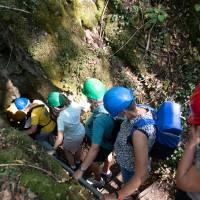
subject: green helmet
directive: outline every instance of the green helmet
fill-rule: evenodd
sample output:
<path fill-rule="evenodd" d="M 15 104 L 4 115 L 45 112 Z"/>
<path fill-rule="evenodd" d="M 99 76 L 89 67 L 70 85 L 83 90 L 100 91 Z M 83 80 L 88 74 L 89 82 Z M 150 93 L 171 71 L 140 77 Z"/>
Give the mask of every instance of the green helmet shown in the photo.
<path fill-rule="evenodd" d="M 102 99 L 106 91 L 106 87 L 104 85 L 100 80 L 94 78 L 90 78 L 88 79 L 84 82 L 83 89 L 82 91 L 85 96 L 91 99 L 99 100 Z"/>
<path fill-rule="evenodd" d="M 50 92 L 48 96 L 48 105 L 52 107 L 60 107 L 64 106 L 65 101 L 65 97 L 61 94 L 58 92 Z"/>

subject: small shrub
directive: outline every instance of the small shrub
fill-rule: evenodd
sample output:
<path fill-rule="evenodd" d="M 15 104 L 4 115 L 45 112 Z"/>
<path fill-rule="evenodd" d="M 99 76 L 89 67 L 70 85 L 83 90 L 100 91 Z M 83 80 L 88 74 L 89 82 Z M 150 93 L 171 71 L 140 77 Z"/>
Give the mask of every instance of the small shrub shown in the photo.
<path fill-rule="evenodd" d="M 165 22 L 168 15 L 167 14 L 164 8 L 160 5 L 157 6 L 159 7 L 151 7 L 146 9 L 145 12 L 146 24 L 145 23 L 146 28 L 148 28 L 156 24 L 161 23 L 161 24 Z"/>

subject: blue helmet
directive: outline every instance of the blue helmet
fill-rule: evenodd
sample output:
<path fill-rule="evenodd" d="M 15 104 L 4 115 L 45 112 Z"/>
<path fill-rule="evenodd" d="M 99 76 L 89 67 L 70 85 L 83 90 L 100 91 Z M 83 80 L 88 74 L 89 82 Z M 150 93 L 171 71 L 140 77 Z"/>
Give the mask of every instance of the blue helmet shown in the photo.
<path fill-rule="evenodd" d="M 15 106 L 16 106 L 18 110 L 22 110 L 29 106 L 30 102 L 29 99 L 21 97 L 16 99 L 15 100 Z"/>
<path fill-rule="evenodd" d="M 117 116 L 119 113 L 126 109 L 130 106 L 132 102 L 134 102 L 136 98 L 133 92 L 135 92 L 134 91 L 125 87 L 120 86 L 116 86 L 114 87 L 113 87 L 106 92 L 103 99 L 105 108 L 110 114 L 113 117 Z"/>

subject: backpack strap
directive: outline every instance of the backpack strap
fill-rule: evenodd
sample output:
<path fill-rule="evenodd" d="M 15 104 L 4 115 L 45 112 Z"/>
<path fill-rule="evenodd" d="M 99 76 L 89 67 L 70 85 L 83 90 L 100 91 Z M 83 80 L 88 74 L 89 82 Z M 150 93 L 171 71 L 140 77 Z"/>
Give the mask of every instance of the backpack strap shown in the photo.
<path fill-rule="evenodd" d="M 46 108 L 45 104 L 39 104 L 41 105 L 37 105 L 31 108 L 29 112 L 30 113 L 29 116 L 30 114 L 29 118 L 30 117 L 33 110 L 40 107 L 45 107 Z M 48 122 L 44 125 L 37 125 L 41 127 L 39 128 L 42 128 L 50 124 L 52 120 L 51 117 L 50 115 L 50 118 Z M 27 114 L 27 116 L 28 116 L 28 115 Z"/>
<path fill-rule="evenodd" d="M 30 109 L 30 113 L 31 112 L 35 109 L 40 107 L 44 107 L 45 105 L 46 104 L 42 104 L 34 106 Z"/>
<path fill-rule="evenodd" d="M 140 130 L 140 128 L 146 125 L 156 125 L 156 120 L 152 119 L 140 119 L 135 123 L 134 124 L 131 130 L 130 134 L 127 139 L 127 144 L 131 144 L 132 146 L 132 135 L 135 130 Z"/>
<path fill-rule="evenodd" d="M 156 120 L 152 119 L 140 119 L 135 123 L 134 124 L 133 129 L 134 127 L 137 128 L 147 125 L 156 125 L 156 123 L 157 125 Z"/>

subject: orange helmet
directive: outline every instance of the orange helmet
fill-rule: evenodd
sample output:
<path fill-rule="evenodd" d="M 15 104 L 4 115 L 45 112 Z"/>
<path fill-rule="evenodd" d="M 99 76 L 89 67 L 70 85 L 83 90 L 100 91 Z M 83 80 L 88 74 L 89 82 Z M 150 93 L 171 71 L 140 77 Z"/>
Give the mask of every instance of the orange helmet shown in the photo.
<path fill-rule="evenodd" d="M 195 89 L 190 99 L 190 104 L 191 112 L 188 118 L 188 123 L 191 124 L 199 124 L 200 126 L 200 85 L 198 85 Z"/>

